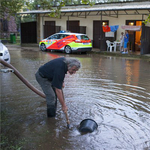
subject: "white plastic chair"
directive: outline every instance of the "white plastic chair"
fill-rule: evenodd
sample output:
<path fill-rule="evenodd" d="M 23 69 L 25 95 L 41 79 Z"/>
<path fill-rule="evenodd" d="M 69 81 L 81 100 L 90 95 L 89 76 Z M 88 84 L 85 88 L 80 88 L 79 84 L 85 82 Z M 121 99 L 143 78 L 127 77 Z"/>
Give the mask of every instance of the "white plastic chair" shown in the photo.
<path fill-rule="evenodd" d="M 107 47 L 107 51 L 111 50 L 109 51 L 112 52 L 113 47 L 115 52 L 115 43 L 111 42 L 108 40 L 106 40 Z"/>

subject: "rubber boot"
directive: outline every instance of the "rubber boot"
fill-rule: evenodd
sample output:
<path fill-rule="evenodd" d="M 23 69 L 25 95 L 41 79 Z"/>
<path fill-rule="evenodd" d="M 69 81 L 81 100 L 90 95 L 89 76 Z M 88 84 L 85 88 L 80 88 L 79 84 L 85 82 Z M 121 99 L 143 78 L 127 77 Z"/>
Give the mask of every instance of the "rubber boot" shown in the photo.
<path fill-rule="evenodd" d="M 47 106 L 47 117 L 55 117 L 56 115 L 57 105 L 57 101 L 56 99 L 55 105 L 53 105 Z"/>

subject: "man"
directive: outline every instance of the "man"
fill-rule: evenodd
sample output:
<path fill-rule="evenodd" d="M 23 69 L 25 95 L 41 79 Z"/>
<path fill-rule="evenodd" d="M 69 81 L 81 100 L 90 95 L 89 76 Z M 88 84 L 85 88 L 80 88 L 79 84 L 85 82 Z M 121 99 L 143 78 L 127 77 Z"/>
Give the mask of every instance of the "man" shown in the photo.
<path fill-rule="evenodd" d="M 67 112 L 67 107 L 65 103 L 64 95 L 62 89 L 64 85 L 64 82 L 65 74 L 67 74 L 67 72 L 72 75 L 76 73 L 76 71 L 78 71 L 81 66 L 81 64 L 79 60 L 72 58 L 73 59 L 69 58 L 61 57 L 50 61 L 44 65 L 40 67 L 36 74 L 35 74 L 37 82 L 39 83 L 42 88 L 42 89 L 46 96 L 47 108 L 47 116 L 50 117 L 55 117 L 56 113 L 57 103 L 57 98 L 58 98 L 64 112 Z"/>
<path fill-rule="evenodd" d="M 129 35 L 127 31 L 125 31 L 124 40 L 124 53 L 128 53 L 128 49 L 127 45 L 129 41 Z"/>
<path fill-rule="evenodd" d="M 125 33 L 121 32 L 120 41 L 120 52 L 123 52 L 124 46 L 124 34 Z"/>

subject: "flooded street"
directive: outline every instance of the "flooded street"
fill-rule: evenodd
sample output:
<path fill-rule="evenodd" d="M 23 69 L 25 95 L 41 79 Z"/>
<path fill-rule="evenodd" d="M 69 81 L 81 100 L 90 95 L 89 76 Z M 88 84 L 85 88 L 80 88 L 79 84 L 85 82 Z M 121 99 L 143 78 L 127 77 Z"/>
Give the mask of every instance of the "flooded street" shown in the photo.
<path fill-rule="evenodd" d="M 150 150 L 150 63 L 145 60 L 107 56 L 102 56 L 99 54 L 77 54 L 67 55 L 63 53 L 20 50 L 11 50 L 11 64 L 34 86 L 38 89 L 41 90 L 41 89 L 35 78 L 35 74 L 39 67 L 50 60 L 61 56 L 70 57 L 74 57 L 80 60 L 82 64 L 82 68 L 74 75 L 66 75 L 64 93 L 69 115 L 71 126 L 70 130 L 66 128 L 67 124 L 59 102 L 58 101 L 57 114 L 55 118 L 47 118 L 46 109 L 46 103 L 45 99 L 34 93 L 21 81 L 12 73 L 0 73 L 1 77 L 1 103 L 2 121 L 1 125 L 2 137 L 2 149 L 10 148 L 11 150 L 19 148 L 22 150 Z M 81 121 L 88 118 L 94 119 L 98 125 L 98 129 L 92 133 L 82 135 L 77 128 Z"/>

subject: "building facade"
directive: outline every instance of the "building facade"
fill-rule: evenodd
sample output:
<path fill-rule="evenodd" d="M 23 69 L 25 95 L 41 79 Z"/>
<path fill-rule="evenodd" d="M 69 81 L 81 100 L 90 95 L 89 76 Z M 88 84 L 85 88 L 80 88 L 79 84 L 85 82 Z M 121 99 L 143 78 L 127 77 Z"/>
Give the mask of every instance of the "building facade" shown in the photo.
<path fill-rule="evenodd" d="M 142 32 L 142 28 L 145 28 L 145 24 L 144 26 L 142 22 L 143 21 L 147 18 L 150 13 L 150 2 L 148 1 L 143 1 L 139 2 L 135 2 L 117 3 L 111 3 L 97 4 L 91 7 L 92 6 L 70 6 L 62 8 L 60 17 L 58 18 L 52 18 L 47 15 L 51 12 L 49 11 L 41 10 L 29 11 L 21 13 L 22 14 L 28 13 L 37 14 L 36 29 L 37 44 L 41 39 L 42 39 L 62 30 L 66 31 L 68 30 L 72 32 L 83 33 L 87 34 L 93 42 L 93 48 L 98 48 L 102 51 L 106 51 L 107 47 L 106 42 L 106 40 L 115 41 L 119 41 L 120 39 L 121 32 L 126 32 L 124 31 L 129 29 L 125 29 L 126 25 L 135 27 L 137 26 L 141 26 L 140 30 L 138 29 L 129 30 L 129 49 L 133 51 L 140 51 L 142 55 L 143 54 L 144 54 L 143 50 L 141 50 L 141 46 L 142 38 L 141 40 Z M 104 26 L 118 26 L 118 29 L 114 32 L 110 34 L 104 32 L 103 27 Z M 149 32 L 149 27 L 150 27 L 147 23 L 148 28 L 145 29 Z M 146 36 L 146 38 L 150 38 L 150 36 Z M 150 53 L 150 51 L 149 51 L 145 53 Z"/>

